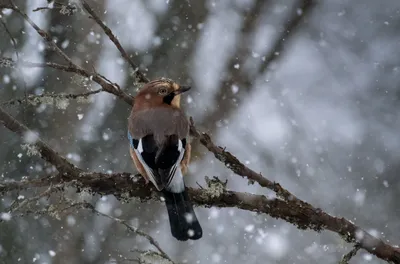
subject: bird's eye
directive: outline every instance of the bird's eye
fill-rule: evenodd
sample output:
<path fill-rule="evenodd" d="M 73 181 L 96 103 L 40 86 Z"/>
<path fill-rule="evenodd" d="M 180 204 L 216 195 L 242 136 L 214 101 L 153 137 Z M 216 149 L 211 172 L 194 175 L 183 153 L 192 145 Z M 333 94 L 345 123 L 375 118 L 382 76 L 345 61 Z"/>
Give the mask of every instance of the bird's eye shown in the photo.
<path fill-rule="evenodd" d="M 166 88 L 160 88 L 158 93 L 161 95 L 166 95 L 168 91 L 167 90 Z"/>

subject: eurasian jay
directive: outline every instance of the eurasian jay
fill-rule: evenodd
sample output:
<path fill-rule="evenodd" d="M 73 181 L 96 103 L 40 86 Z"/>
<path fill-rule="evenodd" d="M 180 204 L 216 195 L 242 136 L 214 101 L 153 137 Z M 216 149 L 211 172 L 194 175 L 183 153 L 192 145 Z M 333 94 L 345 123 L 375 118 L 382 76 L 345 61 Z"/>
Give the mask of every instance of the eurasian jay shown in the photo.
<path fill-rule="evenodd" d="M 187 91 L 191 88 L 187 86 L 181 86 L 171 80 L 162 78 L 146 84 L 136 96 L 134 105 L 128 120 L 128 138 L 130 142 L 130 154 L 135 166 L 147 183 L 151 181 L 158 191 L 162 192 L 168 212 L 171 232 L 174 237 L 181 241 L 201 239 L 202 235 L 202 229 L 198 221 L 186 191 L 183 176 L 187 171 L 188 164 L 190 160 L 191 145 L 188 141 L 189 133 L 189 122 L 180 107 L 180 94 Z"/>

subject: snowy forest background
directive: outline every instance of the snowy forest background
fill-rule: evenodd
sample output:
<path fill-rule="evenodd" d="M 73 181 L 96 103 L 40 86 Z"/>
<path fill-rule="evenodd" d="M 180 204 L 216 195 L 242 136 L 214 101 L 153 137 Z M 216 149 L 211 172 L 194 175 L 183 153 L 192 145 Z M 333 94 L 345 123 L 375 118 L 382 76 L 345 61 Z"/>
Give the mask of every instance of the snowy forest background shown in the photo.
<path fill-rule="evenodd" d="M 398 173 L 400 153 L 399 82 L 400 2 L 395 0 L 317 1 L 309 7 L 303 1 L 231 0 L 188 1 L 178 0 L 91 0 L 90 4 L 113 31 L 123 46 L 150 79 L 164 76 L 194 87 L 184 98 L 184 107 L 188 116 L 193 116 L 197 126 L 210 134 L 217 145 L 225 146 L 250 168 L 279 183 L 298 197 L 331 214 L 345 217 L 391 244 L 399 243 L 400 222 Z M 154 237 L 174 261 L 181 263 L 337 263 L 352 247 L 334 233 L 299 230 L 292 225 L 265 215 L 237 209 L 195 207 L 196 212 L 204 231 L 203 239 L 193 242 L 178 242 L 171 236 L 165 206 L 158 202 L 141 203 L 133 199 L 128 202 L 120 202 L 112 196 L 93 196 L 83 193 L 77 194 L 72 188 L 67 191 L 68 198 L 78 201 L 84 199 L 94 204 L 99 211 L 124 219 Z M 129 156 L 126 135 L 127 119 L 130 110 L 126 103 L 107 93 L 92 95 L 89 101 L 61 100 L 54 104 L 7 104 L 1 103 L 30 94 L 55 93 L 80 93 L 96 89 L 98 85 L 71 74 L 49 68 L 20 68 L 0 67 L 0 104 L 21 122 L 37 132 L 50 146 L 78 166 L 92 171 L 135 172 Z M 145 249 L 150 246 L 146 240 L 126 231 L 123 225 L 87 210 L 79 209 L 57 217 L 46 215 L 7 216 L 0 224 L 0 263 L 124 263 L 121 256 L 129 258 L 136 254 L 132 249 Z M 76 63 L 88 69 L 92 67 L 133 95 L 136 91 L 132 70 L 109 39 L 81 7 L 70 16 L 58 9 L 33 12 L 35 8 L 48 6 L 45 0 L 15 0 L 16 4 L 42 28 L 50 32 L 64 52 Z M 53 167 L 39 158 L 27 156 L 18 137 L 0 125 L 0 153 L 1 179 L 14 179 L 42 177 L 54 173 Z M 228 179 L 228 189 L 265 195 L 270 192 L 256 184 L 251 185 L 224 167 L 202 146 L 195 141 L 187 186 L 204 185 L 204 176 L 216 176 L 223 180 Z M 20 59 L 36 62 L 63 62 L 53 50 L 47 49 L 41 37 L 15 12 L 3 10 L 0 17 L 16 41 Z M 4 27 L 0 25 L 0 56 L 16 58 L 14 47 Z M 350 263 L 386 263 L 361 250 Z M 18 196 L 14 191 L 1 197 L 0 212 L 9 207 Z M 284 28 L 297 16 L 305 15 L 287 35 Z M 33 189 L 23 195 L 33 194 L 38 190 Z M 47 199 L 40 199 L 38 203 L 47 204 Z"/>

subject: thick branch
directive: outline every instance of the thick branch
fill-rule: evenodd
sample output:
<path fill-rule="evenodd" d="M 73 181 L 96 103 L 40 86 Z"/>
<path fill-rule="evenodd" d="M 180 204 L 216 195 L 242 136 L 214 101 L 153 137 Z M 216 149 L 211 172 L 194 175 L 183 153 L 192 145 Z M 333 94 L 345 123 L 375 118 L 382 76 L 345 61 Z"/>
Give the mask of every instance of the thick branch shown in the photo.
<path fill-rule="evenodd" d="M 32 146 L 40 154 L 41 158 L 54 165 L 60 173 L 62 173 L 66 178 L 71 177 L 75 178 L 80 176 L 79 175 L 82 171 L 69 162 L 48 146 L 48 145 L 38 138 Z M 23 138 L 30 133 L 34 133 L 7 113 L 0 107 L 0 121 L 5 127 L 14 132 Z"/>
<path fill-rule="evenodd" d="M 260 184 L 260 186 L 265 187 L 272 190 L 276 192 L 278 196 L 286 200 L 294 200 L 301 204 L 306 204 L 302 201 L 285 189 L 281 187 L 279 183 L 273 182 L 262 176 L 261 174 L 254 171 L 246 166 L 241 162 L 233 155 L 224 148 L 215 145 L 208 134 L 203 132 L 202 133 L 198 131 L 193 124 L 193 120 L 191 118 L 191 126 L 190 130 L 192 135 L 200 140 L 201 144 L 205 146 L 209 151 L 213 153 L 216 158 L 220 161 L 228 168 L 238 175 L 246 178 L 252 183 L 256 182 Z"/>
<path fill-rule="evenodd" d="M 210 136 L 206 133 L 197 131 L 192 120 L 192 123 L 190 131 L 192 136 L 199 139 L 201 144 L 205 146 L 208 150 L 214 154 L 216 158 L 222 162 L 228 168 L 240 176 L 245 177 L 252 182 L 256 182 L 260 184 L 260 186 L 268 188 L 276 192 L 277 195 L 285 199 L 292 199 L 297 200 L 300 204 L 305 202 L 301 201 L 295 196 L 280 186 L 280 184 L 271 181 L 264 177 L 259 173 L 252 170 L 239 161 L 237 158 L 223 148 L 215 145 Z M 50 67 L 69 72 L 73 72 L 85 77 L 89 77 L 89 73 L 84 70 L 79 70 L 75 68 L 54 63 L 38 63 L 23 61 L 20 62 L 23 67 Z M 126 94 L 121 90 L 117 89 L 111 84 L 103 79 L 93 78 L 93 81 L 101 85 L 106 92 L 113 94 L 121 98 L 130 105 L 133 103 L 133 98 Z M 2 60 L 13 65 L 15 64 L 11 59 L 5 58 L 0 58 L 0 63 Z"/>
<path fill-rule="evenodd" d="M 301 207 L 298 200 L 291 200 L 269 199 L 262 195 L 257 195 L 246 193 L 223 190 L 222 192 L 216 192 L 212 188 L 204 189 L 199 189 L 187 188 L 190 196 L 195 204 L 205 206 L 234 207 L 254 212 L 265 213 L 275 218 L 282 219 L 297 226 L 299 229 L 311 229 L 316 231 L 329 230 L 341 235 L 348 242 L 352 242 L 357 243 L 364 249 L 382 259 L 400 264 L 400 250 L 387 244 L 358 227 L 344 218 L 340 218 L 334 217 L 306 203 L 301 201 Z M 54 165 L 60 171 L 63 181 L 70 182 L 79 189 L 89 189 L 94 192 L 103 195 L 112 194 L 118 198 L 137 197 L 144 200 L 148 200 L 158 195 L 143 181 L 142 177 L 136 176 L 132 178 L 130 173 L 119 173 L 109 174 L 90 172 L 84 172 L 70 163 L 49 147 L 42 140 L 38 139 L 35 145 L 41 154 L 42 158 Z M 0 107 L 0 120 L 7 128 L 21 136 L 30 130 L 6 113 Z M 46 178 L 33 183 L 27 182 L 19 183 L 11 182 L 9 183 L 5 182 L 0 184 L 0 192 L 8 192 L 14 190 L 27 188 L 33 185 L 40 186 L 50 185 L 50 181 L 47 185 Z M 49 181 L 53 180 L 49 177 Z"/>
<path fill-rule="evenodd" d="M 229 152 L 221 151 L 217 148 L 208 135 L 204 133 L 195 133 L 196 129 L 192 125 L 191 132 L 192 136 L 199 137 L 201 134 L 200 142 L 205 146 L 222 162 L 229 168 L 240 175 L 257 182 L 262 186 L 269 188 L 272 190 L 277 191 L 277 194 L 286 199 L 290 198 L 298 200 L 294 195 L 292 195 L 287 191 L 280 187 L 280 185 L 273 183 L 245 166 L 241 163 L 232 155 Z M 131 106 L 133 103 L 133 98 L 123 92 L 118 85 L 110 82 L 105 77 L 95 73 L 93 75 L 82 68 L 73 64 L 69 58 L 70 65 L 66 66 L 53 63 L 44 63 L 46 66 L 77 73 L 83 76 L 88 77 L 99 84 L 104 89 L 108 92 L 113 94 L 121 98 Z M 32 22 L 27 15 L 15 7 L 25 18 L 29 19 L 30 23 L 34 28 L 45 40 L 49 35 Z M 231 167 L 236 163 L 228 163 L 224 161 L 228 157 L 228 161 L 233 160 L 238 161 L 237 166 L 239 167 Z M 126 53 L 119 44 L 118 49 L 122 49 L 126 55 Z M 112 41 L 113 40 L 110 35 L 106 33 Z M 51 41 L 52 46 L 56 44 Z M 100 19 L 95 20 L 98 23 Z M 40 34 L 44 32 L 46 34 Z M 87 5 L 89 9 L 91 8 Z M 215 146 L 211 148 L 210 146 Z M 99 25 L 103 28 L 103 26 Z M 147 81 L 147 79 L 143 81 Z"/>

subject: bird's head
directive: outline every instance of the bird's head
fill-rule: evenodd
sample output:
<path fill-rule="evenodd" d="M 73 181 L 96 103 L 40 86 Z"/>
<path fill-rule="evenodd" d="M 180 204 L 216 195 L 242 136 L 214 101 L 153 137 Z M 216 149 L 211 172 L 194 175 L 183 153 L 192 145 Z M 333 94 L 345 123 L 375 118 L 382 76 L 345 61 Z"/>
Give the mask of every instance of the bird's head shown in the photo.
<path fill-rule="evenodd" d="M 189 86 L 184 86 L 180 85 L 169 79 L 162 78 L 160 79 L 154 80 L 144 85 L 144 86 L 136 96 L 135 101 L 135 105 L 138 104 L 142 107 L 145 106 L 151 107 L 158 106 L 165 106 L 169 105 L 180 109 L 180 101 L 181 93 L 186 92 L 192 88 Z"/>

